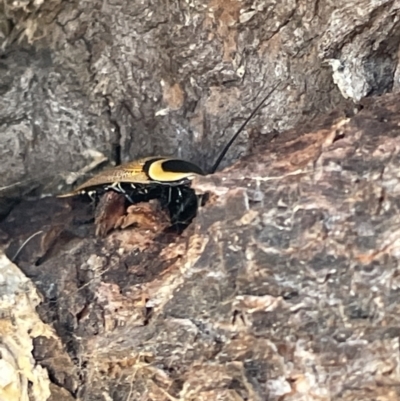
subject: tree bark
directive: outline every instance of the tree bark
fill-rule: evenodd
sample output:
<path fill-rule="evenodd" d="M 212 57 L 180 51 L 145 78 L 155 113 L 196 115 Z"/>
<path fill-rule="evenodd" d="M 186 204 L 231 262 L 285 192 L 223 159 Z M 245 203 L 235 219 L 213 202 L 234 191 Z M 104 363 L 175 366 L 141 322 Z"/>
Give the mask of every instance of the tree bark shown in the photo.
<path fill-rule="evenodd" d="M 43 322 L 37 331 L 36 295 L 29 286 L 31 309 L 17 309 L 14 294 L 24 293 L 24 283 L 11 287 L 15 266 L 2 256 L 0 260 L 7 291 L 1 290 L 0 312 L 6 323 L 0 334 L 7 351 L 7 372 L 20 400 L 30 399 L 85 400 L 319 400 L 398 399 L 399 375 L 397 284 L 399 252 L 397 248 L 400 142 L 399 97 L 396 93 L 366 100 L 367 96 L 399 91 L 398 53 L 400 36 L 399 1 L 217 1 L 204 2 L 55 1 L 3 1 L 0 6 L 0 152 L 3 169 L 0 179 L 0 248 L 36 286 L 43 299 L 37 310 Z M 54 193 L 74 182 L 73 172 L 84 174 L 102 166 L 153 154 L 176 155 L 209 169 L 222 147 L 272 86 L 282 82 L 230 151 L 224 166 L 248 153 L 229 169 L 193 182 L 197 193 L 209 192 L 209 200 L 183 235 L 161 232 L 158 225 L 116 230 L 101 240 L 94 235 L 92 206 L 80 199 L 28 198 L 23 195 Z M 16 335 L 25 341 L 9 351 Z M 21 356 L 29 361 L 22 370 L 17 362 Z"/>
<path fill-rule="evenodd" d="M 53 192 L 72 172 L 77 172 L 103 155 L 112 163 L 121 159 L 125 161 L 152 154 L 164 154 L 185 157 L 208 169 L 223 145 L 255 106 L 263 93 L 279 80 L 283 84 L 251 124 L 262 133 L 289 128 L 337 108 L 348 106 L 340 93 L 356 101 L 367 95 L 387 92 L 398 85 L 398 61 L 397 52 L 399 41 L 398 1 L 329 1 L 241 2 L 234 0 L 203 2 L 131 2 L 127 0 L 79 2 L 54 0 L 43 2 L 3 0 L 0 14 L 2 31 L 0 75 L 0 151 L 3 169 L 0 186 L 25 190 L 41 184 Z M 246 131 L 226 159 L 226 164 L 246 150 Z"/>
<path fill-rule="evenodd" d="M 103 239 L 95 238 L 93 224 L 85 224 L 93 214 L 90 203 L 49 198 L 22 201 L 0 225 L 7 254 L 36 285 L 44 299 L 38 310 L 43 321 L 53 327 L 62 340 L 63 348 L 55 338 L 31 333 L 36 361 L 48 369 L 53 397 L 69 400 L 71 396 L 84 400 L 112 399 L 191 400 L 245 400 L 398 399 L 397 389 L 400 382 L 398 340 L 399 202 L 400 102 L 397 94 L 366 102 L 362 111 L 351 118 L 338 114 L 313 121 L 313 130 L 292 129 L 269 142 L 260 140 L 255 155 L 246 157 L 227 170 L 194 182 L 197 193 L 210 192 L 210 199 L 184 234 L 161 232 L 155 220 L 153 229 L 148 225 L 114 231 Z M 16 255 L 18 249 L 32 234 L 36 234 Z M 22 318 L 11 316 L 14 322 Z"/>

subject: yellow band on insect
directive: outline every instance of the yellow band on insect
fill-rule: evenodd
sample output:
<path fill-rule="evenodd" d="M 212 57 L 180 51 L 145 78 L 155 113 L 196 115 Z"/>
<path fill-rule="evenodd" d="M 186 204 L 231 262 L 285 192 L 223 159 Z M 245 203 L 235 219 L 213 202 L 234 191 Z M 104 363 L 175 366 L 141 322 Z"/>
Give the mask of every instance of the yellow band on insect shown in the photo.
<path fill-rule="evenodd" d="M 153 161 L 149 166 L 147 174 L 151 180 L 159 182 L 169 182 L 180 181 L 186 179 L 191 179 L 195 177 L 196 173 L 188 171 L 189 172 L 181 172 L 167 171 L 163 168 L 163 164 L 166 160 L 162 158 L 161 160 Z"/>

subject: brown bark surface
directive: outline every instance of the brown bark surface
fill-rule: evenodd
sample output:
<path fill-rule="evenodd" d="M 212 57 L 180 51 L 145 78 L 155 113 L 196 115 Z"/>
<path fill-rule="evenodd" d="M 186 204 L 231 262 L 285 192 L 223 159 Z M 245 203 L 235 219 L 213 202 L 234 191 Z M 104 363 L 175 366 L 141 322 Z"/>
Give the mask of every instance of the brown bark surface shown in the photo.
<path fill-rule="evenodd" d="M 0 372 L 8 372 L 9 383 L 3 379 L 0 396 L 8 400 L 69 400 L 233 400 L 398 400 L 400 379 L 398 282 L 399 270 L 399 217 L 400 109 L 399 95 L 391 94 L 354 104 L 367 96 L 399 90 L 398 54 L 400 37 L 399 1 L 239 1 L 235 0 L 185 1 L 24 1 L 0 0 L 0 217 L 0 249 L 33 281 L 41 297 L 8 259 L 0 254 Z M 156 154 L 181 156 L 209 169 L 219 151 L 267 91 L 278 82 L 283 82 L 243 133 L 224 162 L 228 166 L 248 149 L 248 155 L 228 169 L 193 182 L 197 193 L 209 192 L 209 199 L 190 227 L 181 234 L 164 231 L 165 217 L 155 203 L 134 206 L 124 215 L 95 214 L 102 234 L 113 226 L 121 227 L 102 238 L 95 236 L 93 205 L 81 199 L 66 200 L 23 196 L 58 192 L 79 177 L 105 164 Z"/>
<path fill-rule="evenodd" d="M 195 181 L 194 186 L 199 193 L 209 191 L 210 198 L 193 223 L 182 235 L 168 234 L 141 226 L 114 231 L 103 239 L 95 237 L 93 224 L 84 222 L 93 215 L 89 203 L 48 198 L 37 201 L 23 201 L 0 225 L 10 258 L 28 236 L 41 230 L 18 254 L 15 262 L 36 284 L 44 299 L 38 311 L 44 322 L 52 324 L 64 344 L 64 351 L 51 339 L 35 337 L 33 355 L 40 364 L 48 368 L 55 389 L 63 388 L 81 400 L 141 400 L 333 400 L 395 400 L 399 398 L 399 269 L 400 111 L 398 95 L 387 95 L 367 102 L 364 109 L 352 118 L 337 115 L 315 121 L 312 129 L 287 131 L 271 142 L 260 141 L 255 152 L 224 172 Z"/>

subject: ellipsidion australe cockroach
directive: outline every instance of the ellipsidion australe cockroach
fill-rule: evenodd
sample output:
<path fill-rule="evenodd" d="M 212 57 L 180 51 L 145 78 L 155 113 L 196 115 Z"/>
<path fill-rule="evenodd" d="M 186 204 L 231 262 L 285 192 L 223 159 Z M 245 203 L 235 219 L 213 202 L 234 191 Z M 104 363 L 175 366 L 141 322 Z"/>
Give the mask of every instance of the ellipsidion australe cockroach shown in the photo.
<path fill-rule="evenodd" d="M 86 193 L 90 197 L 101 195 L 105 192 L 110 190 L 124 194 L 129 203 L 145 202 L 154 199 L 159 199 L 162 207 L 168 209 L 172 225 L 188 225 L 196 214 L 199 199 L 190 185 L 194 177 L 207 174 L 196 164 L 177 158 L 156 156 L 152 156 L 129 162 L 101 172 L 79 186 L 74 190 L 58 197 L 68 197 Z M 208 174 L 212 174 L 216 171 L 225 155 L 235 140 L 251 119 L 280 84 L 278 81 L 246 119 L 238 130 L 224 147 Z"/>

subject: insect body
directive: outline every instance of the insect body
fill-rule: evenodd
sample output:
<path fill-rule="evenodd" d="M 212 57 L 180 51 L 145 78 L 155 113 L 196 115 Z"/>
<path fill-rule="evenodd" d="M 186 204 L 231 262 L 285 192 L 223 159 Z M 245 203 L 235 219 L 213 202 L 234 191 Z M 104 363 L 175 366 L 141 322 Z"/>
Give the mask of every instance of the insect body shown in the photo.
<path fill-rule="evenodd" d="M 108 187 L 117 190 L 120 183 L 125 183 L 130 184 L 134 189 L 136 185 L 138 188 L 155 185 L 166 185 L 170 186 L 186 184 L 197 175 L 204 175 L 202 169 L 195 164 L 179 159 L 164 157 L 149 157 L 126 163 L 105 171 L 95 176 L 76 188 L 74 191 L 60 196 L 65 197 L 72 196 L 83 193 L 87 193 L 92 189 L 99 187 Z"/>
<path fill-rule="evenodd" d="M 141 159 L 114 167 L 95 176 L 79 186 L 74 191 L 58 196 L 63 198 L 80 194 L 87 194 L 92 198 L 110 190 L 122 193 L 130 203 L 136 203 L 153 199 L 160 199 L 162 207 L 169 209 L 172 224 L 182 224 L 187 225 L 192 220 L 196 213 L 199 200 L 193 189 L 190 188 L 191 180 L 196 176 L 205 175 L 204 171 L 195 164 L 181 159 L 165 157 L 157 157 L 153 156 Z M 216 171 L 221 161 L 232 144 L 244 127 L 278 86 L 278 82 L 257 106 L 224 148 L 210 171 L 211 175 Z"/>
<path fill-rule="evenodd" d="M 183 223 L 189 223 L 197 210 L 197 197 L 190 187 L 191 180 L 197 175 L 204 175 L 203 170 L 195 164 L 180 159 L 164 157 L 148 157 L 139 160 L 123 164 L 100 173 L 79 186 L 74 191 L 58 196 L 65 197 L 86 194 L 93 198 L 107 191 L 111 190 L 124 194 L 129 203 L 136 203 L 153 199 L 159 199 L 163 207 L 169 210 L 172 224 Z"/>

